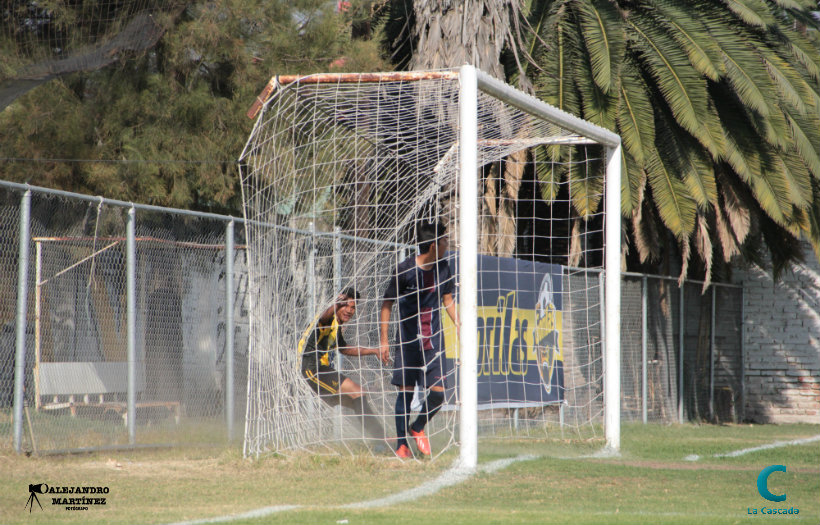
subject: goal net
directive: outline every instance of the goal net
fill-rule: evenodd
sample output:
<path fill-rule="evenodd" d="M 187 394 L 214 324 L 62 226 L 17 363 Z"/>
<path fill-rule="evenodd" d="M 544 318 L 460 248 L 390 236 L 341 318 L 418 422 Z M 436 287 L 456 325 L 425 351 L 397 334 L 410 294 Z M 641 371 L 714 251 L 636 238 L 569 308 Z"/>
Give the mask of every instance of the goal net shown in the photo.
<path fill-rule="evenodd" d="M 415 431 L 428 419 L 425 430 L 435 457 L 460 443 L 462 459 L 474 461 L 476 436 L 541 436 L 551 433 L 605 437 L 617 448 L 616 419 L 610 419 L 604 392 L 617 395 L 617 383 L 604 384 L 604 366 L 619 366 L 614 358 L 605 358 L 604 312 L 617 313 L 617 293 L 603 293 L 618 282 L 603 277 L 606 264 L 619 264 L 619 138 L 614 134 L 555 109 L 467 66 L 459 70 L 368 74 L 327 74 L 273 78 L 248 114 L 257 120 L 240 160 L 252 295 L 245 455 L 301 449 L 379 453 L 398 444 L 401 403 L 394 367 L 412 353 L 425 356 L 416 371 L 408 422 Z M 324 389 L 312 382 L 303 346 L 317 326 L 322 333 L 341 334 L 346 347 L 328 352 L 321 379 L 348 379 L 363 391 L 367 409 L 352 406 L 343 388 Z M 416 237 L 420 224 L 441 223 L 450 248 L 433 265 Z M 435 403 L 427 380 L 440 366 L 445 395 L 440 411 L 427 418 Z M 359 293 L 354 316 L 341 320 L 339 293 L 352 286 Z M 391 349 L 385 364 L 375 352 L 386 332 Z M 446 308 L 448 295 L 456 301 L 452 310 Z M 428 267 L 436 277 L 420 277 Z"/>

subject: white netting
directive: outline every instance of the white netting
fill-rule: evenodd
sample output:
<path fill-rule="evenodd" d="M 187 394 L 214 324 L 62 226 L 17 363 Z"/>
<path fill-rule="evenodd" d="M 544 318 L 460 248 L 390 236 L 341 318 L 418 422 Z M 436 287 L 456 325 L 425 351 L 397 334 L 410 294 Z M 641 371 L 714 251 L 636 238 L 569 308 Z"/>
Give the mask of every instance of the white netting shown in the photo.
<path fill-rule="evenodd" d="M 386 284 L 398 263 L 416 254 L 415 233 L 417 223 L 438 220 L 446 226 L 450 241 L 449 264 L 457 276 L 459 143 L 459 81 L 455 71 L 406 75 L 317 75 L 275 84 L 240 159 L 252 289 L 246 455 L 298 448 L 362 450 L 362 438 L 371 446 L 381 441 L 364 431 L 362 418 L 323 402 L 302 375 L 298 343 L 310 323 L 332 306 L 339 290 L 353 285 L 361 295 L 356 315 L 341 328 L 348 345 L 379 347 L 379 313 Z M 601 149 L 587 146 L 591 141 L 479 92 L 478 127 L 480 273 L 479 284 L 479 424 L 482 434 L 543 432 L 552 428 L 595 431 L 601 416 L 601 305 L 600 270 L 603 255 Z M 392 368 L 370 355 L 337 358 L 340 373 L 361 385 L 389 438 L 395 436 L 394 412 L 397 390 L 391 383 Z M 436 456 L 456 441 L 457 407 L 457 336 L 441 304 L 448 362 L 445 407 L 426 428 Z M 570 203 L 570 185 L 584 186 L 585 219 L 578 218 L 579 203 Z M 398 314 L 395 304 L 390 319 L 391 342 L 395 341 Z"/>

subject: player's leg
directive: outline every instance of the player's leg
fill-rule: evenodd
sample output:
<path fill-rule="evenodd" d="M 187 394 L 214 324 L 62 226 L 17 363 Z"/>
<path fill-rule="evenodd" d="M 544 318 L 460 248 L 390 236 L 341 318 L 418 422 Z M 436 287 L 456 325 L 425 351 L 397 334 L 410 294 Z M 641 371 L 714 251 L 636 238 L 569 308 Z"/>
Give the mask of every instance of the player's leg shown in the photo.
<path fill-rule="evenodd" d="M 433 351 L 424 352 L 426 369 L 423 379 L 423 385 L 428 391 L 421 410 L 417 418 L 410 427 L 410 435 L 415 438 L 417 447 L 423 455 L 431 455 L 431 447 L 424 431 L 427 424 L 440 409 L 443 403 L 445 394 L 443 353 Z"/>
<path fill-rule="evenodd" d="M 398 390 L 395 408 L 395 415 L 397 435 L 397 456 L 402 457 L 412 457 L 407 440 L 407 433 L 415 384 L 419 380 L 420 370 L 420 358 L 414 359 L 416 352 L 399 348 L 396 352 L 394 360 L 394 372 L 391 382 Z"/>

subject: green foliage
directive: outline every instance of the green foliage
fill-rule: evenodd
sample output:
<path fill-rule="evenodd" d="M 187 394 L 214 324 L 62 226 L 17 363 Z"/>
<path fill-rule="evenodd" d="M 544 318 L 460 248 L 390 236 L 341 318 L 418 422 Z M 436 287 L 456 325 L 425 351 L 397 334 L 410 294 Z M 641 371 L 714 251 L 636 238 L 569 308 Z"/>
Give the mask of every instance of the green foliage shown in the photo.
<path fill-rule="evenodd" d="M 337 70 L 382 70 L 384 66 L 376 39 L 352 38 L 353 16 L 335 11 L 335 3 L 322 0 L 294 0 L 287 2 L 255 0 L 190 1 L 184 9 L 153 10 L 153 17 L 165 30 L 158 44 L 143 55 L 124 57 L 117 64 L 102 70 L 57 78 L 18 98 L 0 114 L 0 171 L 3 179 L 153 204 L 234 213 L 239 213 L 239 177 L 236 162 L 253 123 L 244 114 L 272 75 Z M 63 7 L 62 19 L 85 16 L 82 1 L 73 8 Z M 0 50 L 14 44 L 5 38 L 0 31 Z M 159 5 L 173 2 L 146 2 Z"/>
<path fill-rule="evenodd" d="M 820 49 L 816 22 L 809 11 L 817 6 L 809 1 L 777 0 L 533 0 L 527 3 L 529 32 L 522 46 L 531 62 L 525 70 L 538 96 L 551 104 L 621 134 L 624 147 L 623 213 L 633 219 L 630 234 L 638 249 L 633 262 L 645 264 L 662 251 L 664 236 L 648 236 L 646 232 L 658 229 L 669 231 L 677 240 L 685 273 L 692 247 L 707 281 L 715 262 L 727 263 L 735 253 L 758 257 L 760 248 L 769 251 L 779 268 L 800 256 L 798 238 L 806 236 L 820 253 L 816 201 L 820 167 Z M 576 213 L 583 217 L 584 187 L 573 198 Z M 754 214 L 751 220 L 738 217 L 740 207 Z M 540 170 L 541 179 L 553 181 L 555 176 Z M 661 221 L 651 229 L 642 223 L 646 221 Z M 655 211 L 648 214 L 643 201 L 647 200 Z M 732 200 L 722 199 L 721 194 L 731 190 Z"/>

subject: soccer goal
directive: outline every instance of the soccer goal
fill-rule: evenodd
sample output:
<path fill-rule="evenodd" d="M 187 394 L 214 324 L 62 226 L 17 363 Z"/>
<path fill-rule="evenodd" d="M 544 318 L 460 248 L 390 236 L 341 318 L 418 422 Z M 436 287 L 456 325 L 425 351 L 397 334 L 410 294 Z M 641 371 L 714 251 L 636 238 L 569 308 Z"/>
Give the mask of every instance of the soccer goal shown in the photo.
<path fill-rule="evenodd" d="M 598 435 L 612 448 L 619 448 L 620 142 L 618 135 L 556 109 L 467 65 L 456 70 L 273 77 L 248 114 L 256 122 L 240 159 L 251 287 L 248 399 L 244 451 L 247 456 L 298 449 L 379 453 L 380 441 L 395 447 L 397 398 L 394 364 L 408 337 L 402 322 L 417 323 L 419 345 L 440 334 L 443 345 L 430 346 L 443 363 L 444 403 L 426 427 L 434 457 L 457 445 L 463 466 L 476 466 L 479 436 Z M 424 261 L 416 236 L 419 224 L 441 223 L 450 249 L 438 255 L 452 272 L 457 328 L 445 303 L 403 310 L 421 291 L 394 297 L 385 319 L 385 290 L 400 270 Z M 335 325 L 348 348 L 328 354 L 325 364 L 361 387 L 370 409 L 364 415 L 335 400 L 305 376 L 303 344 L 313 327 L 330 330 L 340 291 L 352 287 L 359 293 L 354 316 Z M 410 423 L 425 410 L 429 389 L 415 387 Z M 358 350 L 379 348 L 385 328 L 389 333 L 392 362 Z M 367 415 L 386 432 L 382 439 L 368 431 Z M 432 367 L 426 357 L 420 372 L 425 375 Z"/>

